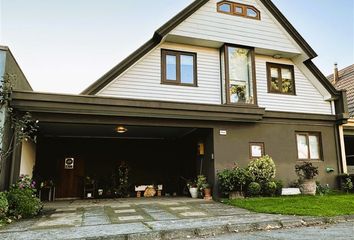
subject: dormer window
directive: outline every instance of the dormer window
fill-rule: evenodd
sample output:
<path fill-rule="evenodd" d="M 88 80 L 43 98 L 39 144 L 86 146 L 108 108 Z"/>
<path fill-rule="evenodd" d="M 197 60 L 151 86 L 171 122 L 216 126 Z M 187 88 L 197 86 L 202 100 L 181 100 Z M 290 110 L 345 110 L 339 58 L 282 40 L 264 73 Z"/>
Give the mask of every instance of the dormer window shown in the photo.
<path fill-rule="evenodd" d="M 228 14 L 233 15 L 259 20 L 260 20 L 260 11 L 256 8 L 254 6 L 231 2 L 226 1 L 222 1 L 217 4 L 217 11 L 220 13 Z"/>

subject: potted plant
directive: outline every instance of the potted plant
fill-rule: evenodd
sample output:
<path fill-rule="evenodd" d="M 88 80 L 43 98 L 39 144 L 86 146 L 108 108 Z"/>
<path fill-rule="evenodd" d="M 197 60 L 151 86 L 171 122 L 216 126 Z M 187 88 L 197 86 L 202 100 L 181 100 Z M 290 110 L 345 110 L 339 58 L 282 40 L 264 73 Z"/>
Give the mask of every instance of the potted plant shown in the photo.
<path fill-rule="evenodd" d="M 295 167 L 295 171 L 298 176 L 299 176 L 300 184 L 300 189 L 302 193 L 302 194 L 309 195 L 315 195 L 316 193 L 316 182 L 314 178 L 319 174 L 318 169 L 318 167 L 313 166 L 312 163 L 308 162 L 304 162 L 303 164 L 297 165 Z"/>
<path fill-rule="evenodd" d="M 198 198 L 198 191 L 197 182 L 194 180 L 192 180 L 188 182 L 187 185 L 192 198 Z"/>
<path fill-rule="evenodd" d="M 226 169 L 220 172 L 219 171 L 217 175 L 218 177 L 218 181 L 221 193 L 224 195 L 229 196 L 230 199 L 241 198 L 245 197 L 244 196 L 245 187 L 248 183 L 253 181 L 252 177 L 246 169 L 235 166 L 233 169 Z"/>
<path fill-rule="evenodd" d="M 210 186 L 207 181 L 207 178 L 203 175 L 199 175 L 197 178 L 197 187 L 200 192 L 203 195 L 204 199 L 209 200 L 211 199 L 211 190 Z"/>

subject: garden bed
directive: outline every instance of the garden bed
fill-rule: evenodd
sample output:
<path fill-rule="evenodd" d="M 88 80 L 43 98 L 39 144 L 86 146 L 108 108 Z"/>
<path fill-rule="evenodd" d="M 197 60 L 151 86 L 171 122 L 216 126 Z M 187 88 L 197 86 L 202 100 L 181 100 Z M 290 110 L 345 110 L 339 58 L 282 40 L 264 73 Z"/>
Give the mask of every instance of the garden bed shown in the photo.
<path fill-rule="evenodd" d="M 223 203 L 247 209 L 255 212 L 275 214 L 307 216 L 319 216 L 328 217 L 344 215 L 354 215 L 354 194 L 330 194 L 332 195 L 318 196 L 294 196 L 272 197 L 266 198 L 262 197 L 230 200 L 224 200 Z"/>

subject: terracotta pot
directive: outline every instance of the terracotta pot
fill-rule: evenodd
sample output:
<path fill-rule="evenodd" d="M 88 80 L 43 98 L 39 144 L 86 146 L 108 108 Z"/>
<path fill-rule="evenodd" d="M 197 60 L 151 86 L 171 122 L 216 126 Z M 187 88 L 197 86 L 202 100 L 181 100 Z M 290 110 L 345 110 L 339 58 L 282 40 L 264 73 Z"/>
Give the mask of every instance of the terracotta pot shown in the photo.
<path fill-rule="evenodd" d="M 194 187 L 190 187 L 192 188 L 189 188 L 189 192 L 190 192 L 192 198 L 198 198 L 198 188 Z"/>
<path fill-rule="evenodd" d="M 307 179 L 303 180 L 303 181 L 300 186 L 300 191 L 301 189 L 302 194 L 307 195 L 315 195 L 316 193 L 316 181 L 313 179 Z"/>
<path fill-rule="evenodd" d="M 211 189 L 209 188 L 205 188 L 204 191 L 204 199 L 208 200 L 212 198 L 211 195 Z"/>
<path fill-rule="evenodd" d="M 244 198 L 244 193 L 240 191 L 232 191 L 234 192 L 230 192 L 229 195 L 229 199 L 237 199 Z"/>

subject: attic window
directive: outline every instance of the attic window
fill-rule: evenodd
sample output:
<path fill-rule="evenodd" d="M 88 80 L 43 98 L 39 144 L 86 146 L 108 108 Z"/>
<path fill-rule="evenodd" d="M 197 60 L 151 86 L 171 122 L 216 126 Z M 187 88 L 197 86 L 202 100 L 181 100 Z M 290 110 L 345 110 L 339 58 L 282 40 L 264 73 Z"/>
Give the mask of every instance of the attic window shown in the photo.
<path fill-rule="evenodd" d="M 254 6 L 231 2 L 226 1 L 222 1 L 217 4 L 217 11 L 220 13 L 228 14 L 233 15 L 259 20 L 260 20 L 260 11 L 256 8 Z"/>

